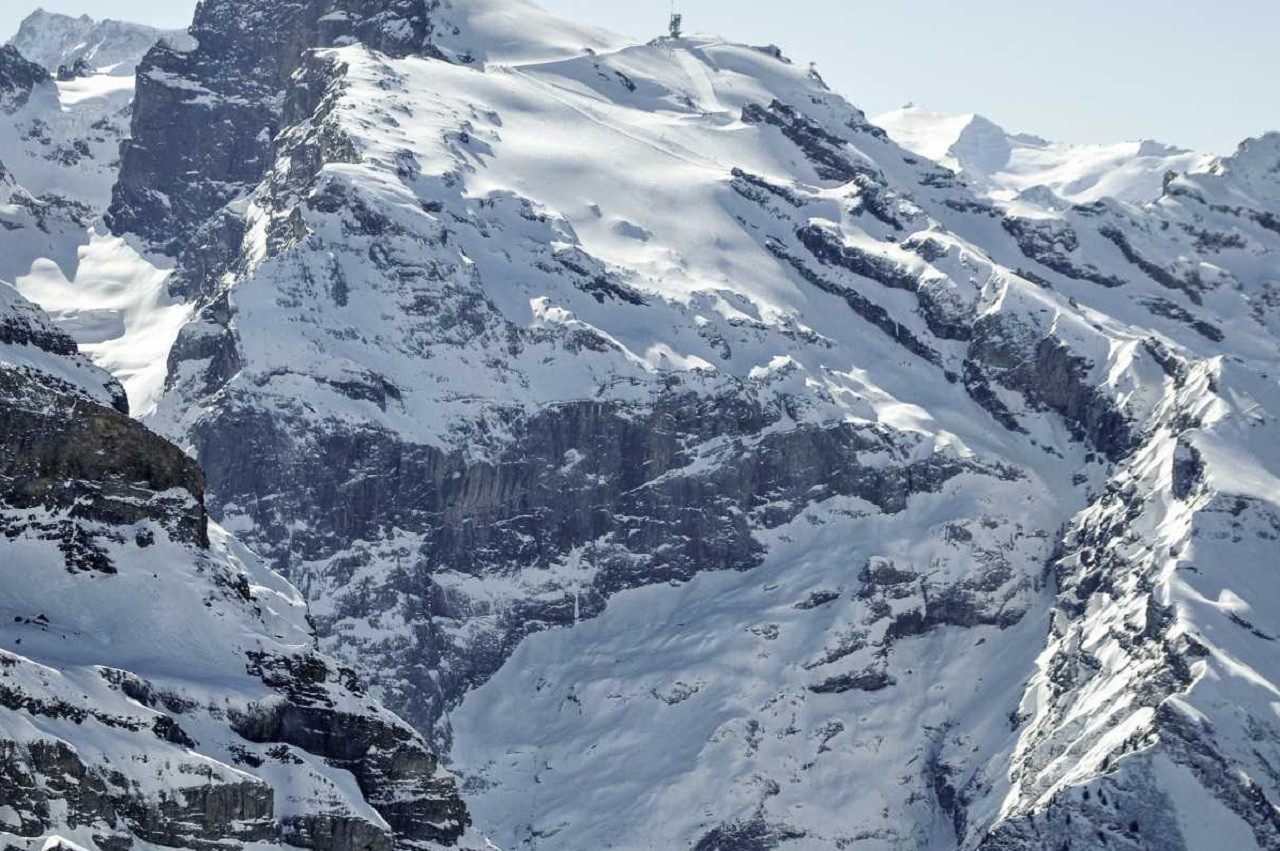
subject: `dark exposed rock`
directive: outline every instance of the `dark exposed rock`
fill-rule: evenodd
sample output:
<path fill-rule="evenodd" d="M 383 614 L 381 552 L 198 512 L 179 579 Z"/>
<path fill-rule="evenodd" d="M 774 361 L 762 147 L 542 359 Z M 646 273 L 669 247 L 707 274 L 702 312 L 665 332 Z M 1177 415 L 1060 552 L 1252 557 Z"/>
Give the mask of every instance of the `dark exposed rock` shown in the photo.
<path fill-rule="evenodd" d="M 1091 264 L 1078 264 L 1070 258 L 1079 246 L 1078 238 L 1071 226 L 1064 222 L 1048 220 L 1035 220 L 1011 216 L 1002 216 L 1001 225 L 1015 240 L 1019 248 L 1025 256 L 1040 263 L 1046 267 L 1070 278 L 1088 281 L 1107 287 L 1119 287 L 1124 285 L 1124 280 L 1101 272 Z"/>
<path fill-rule="evenodd" d="M 44 506 L 63 512 L 71 524 L 82 521 L 113 526 L 131 526 L 147 519 L 159 523 L 173 539 L 199 546 L 207 545 L 203 479 L 197 464 L 169 443 L 118 411 L 84 399 L 67 398 L 51 392 L 29 375 L 0 370 L 0 396 L 25 400 L 23 405 L 8 404 L 0 412 L 0 503 L 17 509 Z M 75 537 L 73 547 L 77 552 L 92 551 L 94 533 L 84 526 L 86 538 Z M 48 529 L 49 534 L 65 534 L 72 526 L 57 522 L 62 532 Z M 69 551 L 68 564 L 75 560 Z"/>
<path fill-rule="evenodd" d="M 816 684 L 809 686 L 810 691 L 821 694 L 838 694 L 850 691 L 874 692 L 887 688 L 896 684 L 896 680 L 886 672 L 882 670 L 872 668 L 858 672 L 841 674 L 831 677 Z"/>
<path fill-rule="evenodd" d="M 749 104 L 742 109 L 742 120 L 747 123 L 772 125 L 803 152 L 812 164 L 819 178 L 847 183 L 860 175 L 865 175 L 875 180 L 879 177 L 873 170 L 856 162 L 846 151 L 847 141 L 832 133 L 793 107 L 774 99 L 767 107 L 756 104 Z"/>
<path fill-rule="evenodd" d="M 823 265 L 834 266 L 877 282 L 888 288 L 903 290 L 917 295 L 921 312 L 931 333 L 941 339 L 968 340 L 971 335 L 971 324 L 968 316 L 934 297 L 933 291 L 922 285 L 918 276 L 909 270 L 851 246 L 841 243 L 836 235 L 815 225 L 809 225 L 798 230 L 796 237 Z"/>
<path fill-rule="evenodd" d="M 51 82 L 50 74 L 39 65 L 29 61 L 12 45 L 2 45 L 0 49 L 0 113 L 11 114 L 26 104 L 36 87 Z"/>
<path fill-rule="evenodd" d="M 811 593 L 802 600 L 795 604 L 795 608 L 802 610 L 807 610 L 814 609 L 839 599 L 841 595 L 841 591 L 837 590 L 822 589 Z"/>
<path fill-rule="evenodd" d="M 701 837 L 693 847 L 695 851 L 773 851 L 785 842 L 804 838 L 806 834 L 784 824 L 769 823 L 761 814 L 751 819 L 723 824 Z"/>
<path fill-rule="evenodd" d="M 362 819 L 329 814 L 308 814 L 288 817 L 282 820 L 281 840 L 288 845 L 318 851 L 346 851 L 353 848 L 362 851 L 390 851 L 395 847 L 393 839 L 376 826 Z"/>
<path fill-rule="evenodd" d="M 0 504 L 12 509 L 47 508 L 56 513 L 21 520 L 12 515 L 0 522 L 6 535 L 15 535 L 25 528 L 35 529 L 40 536 L 59 543 L 69 569 L 113 571 L 98 542 L 110 527 L 130 526 L 150 520 L 164 528 L 174 539 L 201 546 L 207 542 L 203 504 L 203 479 L 196 464 L 168 443 L 129 418 L 122 387 L 102 374 L 102 388 L 115 407 L 109 407 L 64 379 L 31 368 L 4 367 L 0 373 Z M 30 304 L 15 296 L 0 305 L 0 343 L 33 347 L 54 358 L 77 359 L 75 343 Z"/>
<path fill-rule="evenodd" d="M 60 65 L 56 72 L 56 78 L 60 81 L 69 81 L 90 76 L 94 71 L 93 67 L 82 57 L 78 57 L 71 65 Z"/>
<path fill-rule="evenodd" d="M 1172 485 L 1173 493 L 1178 499 L 1185 500 L 1191 497 L 1202 480 L 1205 472 L 1205 467 L 1203 459 L 1200 453 L 1192 444 L 1180 440 L 1177 445 L 1174 456 Z"/>
<path fill-rule="evenodd" d="M 1087 378 L 1092 365 L 1071 351 L 1055 336 L 1042 336 L 1015 317 L 1005 314 L 995 314 L 983 318 L 975 324 L 973 340 L 969 348 L 966 381 L 974 398 L 981 403 L 986 403 L 993 414 L 1007 426 L 1018 429 L 1017 423 L 995 396 L 981 393 L 982 382 L 990 380 L 1021 393 L 1030 404 L 1054 411 L 1063 417 L 1077 439 L 1088 440 L 1112 460 L 1122 458 L 1133 448 L 1136 437 L 1129 422 L 1113 400 L 1093 386 Z"/>
<path fill-rule="evenodd" d="M 1193 303 L 1198 305 L 1202 303 L 1201 292 L 1206 286 L 1197 273 L 1193 272 L 1185 276 L 1180 276 L 1147 259 L 1136 250 L 1122 231 L 1115 227 L 1106 226 L 1099 229 L 1099 233 L 1113 243 L 1120 251 L 1127 261 L 1139 268 L 1150 278 L 1166 288 L 1184 292 Z"/>
<path fill-rule="evenodd" d="M 182 52 L 162 42 L 152 49 L 139 67 L 131 136 L 123 147 L 120 179 L 115 188 L 110 218 L 114 231 L 137 233 L 174 255 L 186 247 L 191 231 L 263 177 L 275 156 L 275 136 L 281 128 L 285 93 L 307 50 L 356 41 L 395 57 L 416 53 L 439 55 L 430 45 L 430 0 L 291 0 L 282 3 L 209 0 L 198 5 L 191 32 L 198 42 L 196 49 Z"/>
<path fill-rule="evenodd" d="M 918 581 L 921 576 L 913 571 L 900 569 L 891 561 L 883 559 L 874 559 L 865 564 L 858 578 L 864 584 L 858 593 L 858 597 L 868 597 L 889 587 L 912 584 Z"/>
<path fill-rule="evenodd" d="M 804 202 L 797 194 L 762 177 L 735 167 L 732 171 L 734 180 L 731 184 L 734 190 L 750 200 L 759 202 L 762 198 L 761 192 L 780 198 L 790 205 L 796 207 L 802 207 Z"/>
<path fill-rule="evenodd" d="M 437 761 L 417 736 L 372 714 L 350 714 L 322 706 L 283 701 L 231 714 L 234 730 L 250 742 L 287 744 L 321 757 L 351 772 L 367 800 L 402 839 L 453 843 L 469 823 L 469 817 L 451 782 L 437 774 Z M 286 832 L 310 835 L 325 848 L 361 848 L 369 832 L 384 844 L 390 839 L 360 819 L 338 820 L 321 818 L 287 825 Z M 343 845 L 344 840 L 358 843 Z"/>
<path fill-rule="evenodd" d="M 809 266 L 800 258 L 788 252 L 785 246 L 772 239 L 766 246 L 774 255 L 790 264 L 802 278 L 820 289 L 842 299 L 859 315 L 889 336 L 913 354 L 935 365 L 941 365 L 941 357 L 938 352 L 918 337 L 906 326 L 892 317 L 888 310 L 865 296 L 855 288 L 835 282 Z"/>
<path fill-rule="evenodd" d="M 1280 216 L 1270 211 L 1253 209 L 1244 207 L 1232 207 L 1224 205 L 1210 205 L 1210 209 L 1216 212 L 1226 213 L 1251 220 L 1261 227 L 1276 234 L 1280 234 Z"/>
<path fill-rule="evenodd" d="M 54 808 L 66 808 L 77 821 L 127 831 L 141 840 L 167 846 L 206 847 L 225 839 L 239 842 L 268 841 L 274 837 L 272 789 L 257 780 L 217 781 L 210 775 L 207 782 L 154 798 L 128 786 L 119 775 L 87 766 L 69 746 L 61 742 L 35 742 L 25 745 L 0 740 L 0 807 L 9 807 L 24 816 L 18 835 L 38 836 L 51 828 Z"/>
<path fill-rule="evenodd" d="M 1226 337 L 1219 328 L 1211 323 L 1197 318 L 1189 311 L 1166 299 L 1152 298 L 1143 302 L 1153 313 L 1183 322 L 1207 339 L 1216 342 L 1220 342 Z"/>
<path fill-rule="evenodd" d="M 493 461 L 469 461 L 462 453 L 404 444 L 391 435 L 370 430 L 301 435 L 251 409 L 228 408 L 196 429 L 196 444 L 220 501 L 245 506 L 263 533 L 256 544 L 288 570 L 291 558 L 323 560 L 354 541 L 374 539 L 391 526 L 422 535 L 421 554 L 386 581 L 411 598 L 421 624 L 414 647 L 387 659 L 385 665 L 440 667 L 440 683 L 413 684 L 393 705 L 423 729 L 430 729 L 446 706 L 493 673 L 523 636 L 547 626 L 573 622 L 574 601 L 528 601 L 506 614 L 492 646 L 452 647 L 430 625 L 433 618 L 462 616 L 464 603 L 442 593 L 431 577 L 438 570 L 480 575 L 550 568 L 576 547 L 590 546 L 595 578 L 576 608 L 583 618 L 599 611 L 606 597 L 624 588 L 690 578 L 698 571 L 751 568 L 761 556 L 751 528 L 773 527 L 790 520 L 816 496 L 857 495 L 890 513 L 902 511 L 912 493 L 935 490 L 971 464 L 941 459 L 883 466 L 870 460 L 898 454 L 892 434 L 848 425 L 759 433 L 780 414 L 736 397 L 711 398 L 674 393 L 645 410 L 612 403 L 581 402 L 558 406 L 506 424 L 514 438 Z M 683 473 L 697 446 L 724 436 L 740 443 L 722 461 L 692 474 Z M 310 537 L 298 526 L 289 534 L 278 523 L 282 516 L 304 518 L 326 533 Z M 389 605 L 374 595 L 343 614 L 369 616 Z M 268 506 L 252 496 L 267 491 L 281 495 Z M 317 456 L 329 459 L 323 470 L 309 462 Z M 577 453 L 577 464 L 565 466 L 566 453 Z"/>

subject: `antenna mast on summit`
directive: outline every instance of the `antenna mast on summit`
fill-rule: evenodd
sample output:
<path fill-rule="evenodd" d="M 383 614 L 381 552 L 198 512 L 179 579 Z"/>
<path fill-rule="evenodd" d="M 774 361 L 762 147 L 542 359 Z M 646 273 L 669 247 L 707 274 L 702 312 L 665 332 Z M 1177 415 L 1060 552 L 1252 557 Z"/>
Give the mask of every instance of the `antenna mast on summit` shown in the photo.
<path fill-rule="evenodd" d="M 669 34 L 672 39 L 680 39 L 682 35 L 682 15 L 675 10 L 674 0 L 672 0 L 669 23 Z"/>

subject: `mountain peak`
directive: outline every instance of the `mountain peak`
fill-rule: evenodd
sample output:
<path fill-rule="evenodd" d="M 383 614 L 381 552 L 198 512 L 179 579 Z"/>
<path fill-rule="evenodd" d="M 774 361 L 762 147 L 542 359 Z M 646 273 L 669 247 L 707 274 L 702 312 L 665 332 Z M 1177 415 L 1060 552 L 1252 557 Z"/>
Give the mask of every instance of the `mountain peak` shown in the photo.
<path fill-rule="evenodd" d="M 1213 158 L 1151 140 L 1105 144 L 1070 144 L 1052 141 L 1030 134 L 1013 134 L 986 117 L 976 113 L 948 114 L 912 106 L 881 115 L 875 119 L 894 139 L 912 151 L 960 172 L 981 192 L 999 200 L 1048 200 L 1048 192 L 1060 199 L 1059 204 L 1090 203 L 1106 197 L 1137 204 L 1153 200 L 1161 194 L 1164 175 L 1170 171 L 1188 171 L 1205 167 Z"/>
<path fill-rule="evenodd" d="M 184 30 L 167 30 L 140 24 L 110 19 L 97 20 L 86 14 L 74 16 L 37 9 L 22 21 L 17 32 L 8 42 L 32 61 L 53 72 L 64 66 L 71 67 L 79 60 L 98 70 L 109 69 L 118 74 L 131 74 L 147 50 L 162 38 L 178 45 L 188 45 L 191 40 Z"/>

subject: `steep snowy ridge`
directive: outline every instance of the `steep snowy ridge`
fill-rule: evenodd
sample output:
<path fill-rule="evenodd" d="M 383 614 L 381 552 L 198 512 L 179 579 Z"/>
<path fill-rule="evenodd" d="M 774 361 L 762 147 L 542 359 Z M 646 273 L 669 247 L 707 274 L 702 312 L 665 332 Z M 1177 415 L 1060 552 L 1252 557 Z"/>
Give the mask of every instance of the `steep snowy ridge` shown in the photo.
<path fill-rule="evenodd" d="M 137 327 L 178 328 L 161 389 L 153 372 L 144 419 L 200 461 L 210 515 L 299 587 L 314 613 L 320 649 L 347 666 L 450 762 L 477 829 L 501 848 L 971 849 L 1280 847 L 1280 728 L 1271 564 L 1280 545 L 1276 307 L 1280 304 L 1280 134 L 1247 141 L 1235 155 L 1132 181 L 1165 151 L 1090 152 L 1060 168 L 1048 162 L 1070 153 L 970 121 L 936 164 L 911 151 L 779 52 L 702 37 L 635 42 L 579 27 L 519 2 L 206 0 L 197 11 L 193 49 L 157 45 L 139 66 L 137 102 L 109 217 L 114 241 L 153 267 Z M 304 847 L 357 847 L 362 834 L 314 824 L 273 834 Z M 257 670 L 225 688 L 233 701 L 274 676 Z M 66 287 L 59 318 L 89 327 Z M 434 804 L 462 820 L 454 800 L 434 785 Z M 255 775 L 271 784 L 294 777 L 284 764 Z M 377 826 L 355 796 L 344 811 Z"/>
<path fill-rule="evenodd" d="M 1074 145 L 1051 142 L 1028 134 L 1012 134 L 980 115 L 939 113 L 921 107 L 909 106 L 874 117 L 873 122 L 887 130 L 894 140 L 915 153 L 948 166 L 965 176 L 980 192 L 1006 201 L 1017 198 L 1062 209 L 1069 204 L 1093 202 L 1105 197 L 1141 204 L 1158 198 L 1166 173 L 1197 171 L 1207 168 L 1214 158 L 1148 140 L 1107 145 Z"/>

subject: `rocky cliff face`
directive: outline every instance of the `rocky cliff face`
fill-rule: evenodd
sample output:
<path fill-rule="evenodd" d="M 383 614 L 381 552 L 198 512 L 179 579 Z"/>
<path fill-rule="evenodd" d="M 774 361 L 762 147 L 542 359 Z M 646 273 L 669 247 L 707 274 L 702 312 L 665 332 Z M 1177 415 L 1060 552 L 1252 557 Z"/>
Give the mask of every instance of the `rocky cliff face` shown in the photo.
<path fill-rule="evenodd" d="M 49 82 L 49 75 L 42 67 L 28 60 L 15 48 L 9 45 L 0 48 L 0 104 L 5 111 L 10 114 L 26 104 L 34 90 L 42 84 Z"/>
<path fill-rule="evenodd" d="M 128 416 L 122 387 L 78 354 L 74 342 L 6 284 L 0 284 L 0 527 L 4 534 L 0 639 L 0 831 L 8 848 L 48 847 L 49 836 L 64 836 L 86 847 L 125 848 L 139 842 L 182 847 L 240 847 L 255 842 L 327 849 L 432 847 L 457 841 L 468 819 L 454 788 L 418 734 L 366 697 L 351 671 L 317 654 L 303 605 L 292 589 L 206 519 L 203 476 L 193 460 Z"/>
<path fill-rule="evenodd" d="M 209 513 L 299 586 L 313 608 L 321 651 L 342 662 L 244 652 L 250 674 L 282 699 L 226 711 L 224 724 L 273 778 L 296 778 L 317 754 L 352 777 L 377 818 L 273 817 L 274 835 L 294 844 L 349 847 L 398 832 L 402 841 L 451 841 L 462 817 L 416 734 L 452 760 L 477 825 L 503 847 L 889 848 L 1276 847 L 1277 743 L 1269 603 L 1280 591 L 1261 568 L 1274 554 L 1280 460 L 1273 450 L 1280 139 L 1264 136 L 1202 171 L 1169 178 L 1155 203 L 1005 204 L 950 170 L 899 147 L 855 108 L 772 49 L 690 38 L 639 44 L 570 25 L 520 3 L 280 3 L 228 0 L 200 5 L 193 51 L 158 45 L 139 67 L 137 99 L 109 221 L 119 237 L 169 254 L 165 286 L 184 311 L 148 423 L 200 460 Z M 332 695 L 357 678 L 419 731 L 358 720 Z M 378 784 L 402 770 L 417 780 L 414 804 Z M 189 528 L 178 501 L 164 534 Z M 302 760 L 268 762 L 279 745 Z"/>
<path fill-rule="evenodd" d="M 426 0 L 294 2 L 246 6 L 233 0 L 200 3 L 190 33 L 197 42 L 193 50 L 164 46 L 150 52 L 138 70 L 138 95 L 131 137 L 122 149 L 122 167 L 110 211 L 113 230 L 136 233 L 176 254 L 188 245 L 189 230 L 200 226 L 222 207 L 261 180 L 274 158 L 274 140 L 280 129 L 286 88 L 306 49 L 360 41 L 394 56 L 426 49 L 431 25 Z"/>

